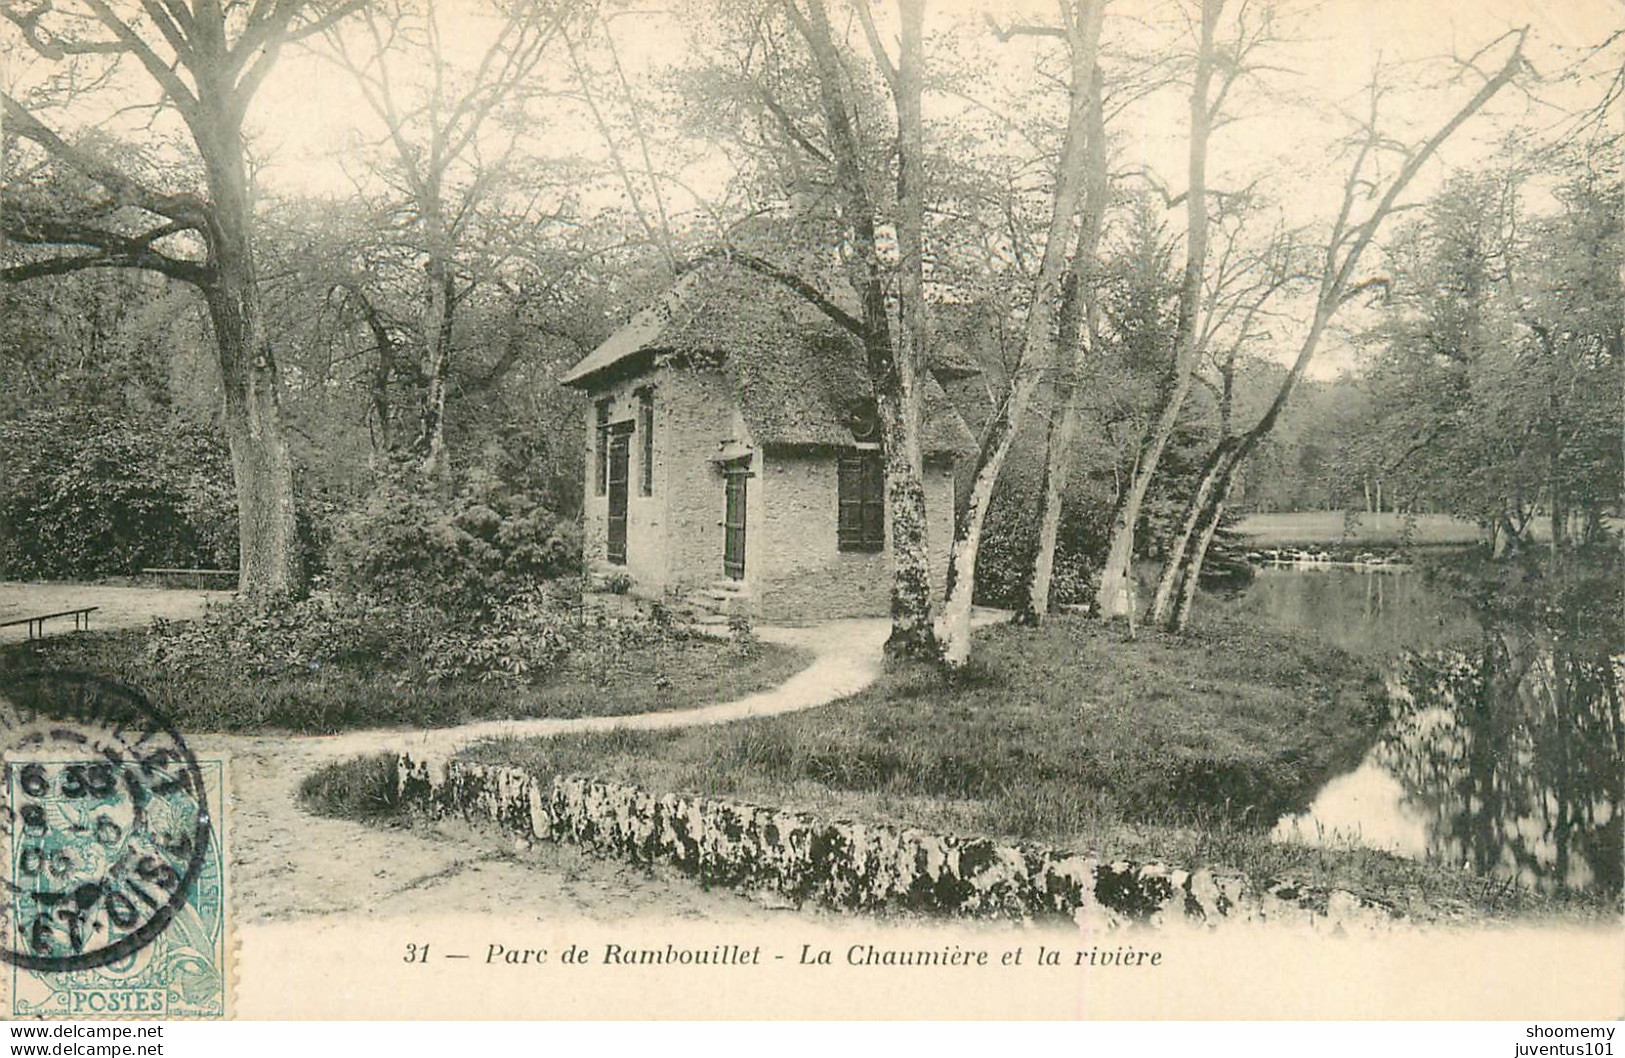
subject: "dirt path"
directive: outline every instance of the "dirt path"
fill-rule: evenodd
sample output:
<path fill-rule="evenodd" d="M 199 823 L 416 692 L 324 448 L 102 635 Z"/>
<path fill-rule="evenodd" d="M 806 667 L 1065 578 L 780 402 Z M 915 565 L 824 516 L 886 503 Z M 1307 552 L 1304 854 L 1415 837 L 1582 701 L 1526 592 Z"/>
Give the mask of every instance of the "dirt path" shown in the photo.
<path fill-rule="evenodd" d="M 185 620 L 200 617 L 209 601 L 229 599 L 231 592 L 58 583 L 0 582 L 0 621 L 88 606 L 99 607 L 90 619 L 93 631 L 147 626 L 155 616 L 171 620 Z M 24 640 L 28 634 L 25 626 L 0 628 L 0 643 Z M 45 624 L 47 636 L 74 631 L 73 619 L 57 619 Z"/>
<path fill-rule="evenodd" d="M 295 802 L 299 780 L 335 756 L 324 747 L 290 744 L 289 740 L 212 737 L 193 740 L 199 757 L 222 751 L 230 754 L 233 790 L 228 810 L 233 904 L 240 924 L 246 925 L 311 916 L 388 916 L 405 918 L 448 912 L 608 918 L 649 911 L 686 917 L 752 912 L 753 904 L 730 893 L 714 893 L 622 864 L 593 858 L 571 847 L 545 843 L 528 846 L 464 826 L 380 828 L 306 814 Z"/>
<path fill-rule="evenodd" d="M 325 763 L 361 754 L 402 750 L 442 754 L 474 741 L 501 735 L 532 736 L 621 729 L 662 729 L 727 722 L 806 709 L 855 693 L 876 678 L 887 627 L 884 621 L 848 621 L 804 629 L 763 629 L 762 637 L 811 650 L 814 662 L 780 687 L 729 702 L 676 711 L 625 716 L 485 722 L 432 731 L 367 731 L 320 737 L 206 735 L 191 740 L 198 757 L 224 753 L 231 759 L 230 852 L 238 921 L 249 924 L 314 915 L 404 915 L 491 910 L 505 914 L 618 918 L 643 912 L 688 917 L 770 914 L 769 909 L 731 892 L 705 891 L 689 881 L 594 858 L 573 848 L 541 843 L 529 848 L 462 826 L 445 826 L 432 831 L 374 827 L 312 816 L 297 806 L 297 788 L 302 779 Z"/>

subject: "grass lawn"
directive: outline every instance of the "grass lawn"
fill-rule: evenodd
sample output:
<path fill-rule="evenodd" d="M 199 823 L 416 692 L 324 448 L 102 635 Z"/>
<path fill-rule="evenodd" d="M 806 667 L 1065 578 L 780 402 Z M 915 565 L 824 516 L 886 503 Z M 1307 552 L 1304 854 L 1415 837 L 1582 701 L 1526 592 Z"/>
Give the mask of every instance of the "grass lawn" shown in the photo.
<path fill-rule="evenodd" d="M 1376 547 L 1446 545 L 1472 545 L 1481 539 L 1480 531 L 1474 523 L 1445 514 L 1416 514 L 1410 534 L 1406 535 L 1407 517 L 1393 512 L 1373 513 L 1359 512 L 1352 525 L 1346 525 L 1343 511 L 1310 511 L 1247 515 L 1237 520 L 1236 530 L 1245 537 L 1249 546 L 1266 547 L 1313 545 L 1339 545 Z"/>
<path fill-rule="evenodd" d="M 771 643 L 742 644 L 701 639 L 675 639 L 618 654 L 610 665 L 600 657 L 568 660 L 541 683 L 514 688 L 478 683 L 438 686 L 398 685 L 393 673 L 354 666 L 335 666 L 295 678 L 222 680 L 216 677 L 170 673 L 148 661 L 146 631 L 127 631 L 70 635 L 0 647 L 0 673 L 39 668 L 73 668 L 99 673 L 140 687 L 185 733 L 284 731 L 315 735 L 372 727 L 447 727 L 472 720 L 607 715 L 678 709 L 731 699 L 779 684 L 811 662 L 808 652 Z"/>
<path fill-rule="evenodd" d="M 1001 625 L 980 634 L 977 659 L 965 674 L 947 678 L 926 667 L 893 668 L 868 690 L 825 709 L 716 728 L 489 743 L 469 749 L 471 758 L 522 764 L 542 774 L 583 773 L 675 789 L 898 818 L 957 830 L 1095 847 L 1114 845 L 1135 825 L 1258 824 L 1304 803 L 1325 778 L 1357 761 L 1375 737 L 1381 718 L 1379 682 L 1354 660 L 1300 641 L 1225 625 L 1188 642 L 1142 633 L 1137 641 L 1083 619 L 1058 619 L 1036 632 Z"/>

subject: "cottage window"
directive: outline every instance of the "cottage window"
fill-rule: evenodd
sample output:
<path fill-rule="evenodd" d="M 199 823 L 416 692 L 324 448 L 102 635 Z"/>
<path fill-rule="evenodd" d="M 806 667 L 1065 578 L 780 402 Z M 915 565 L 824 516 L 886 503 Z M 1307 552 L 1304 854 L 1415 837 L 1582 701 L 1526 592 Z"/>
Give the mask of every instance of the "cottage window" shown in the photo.
<path fill-rule="evenodd" d="M 596 402 L 596 439 L 594 471 L 594 492 L 596 496 L 605 496 L 607 489 L 609 421 L 610 409 L 610 400 L 606 398 Z"/>
<path fill-rule="evenodd" d="M 878 551 L 884 548 L 884 468 L 881 453 L 875 450 L 861 450 L 842 454 L 838 461 L 838 548 L 842 551 Z"/>
<path fill-rule="evenodd" d="M 652 388 L 646 387 L 638 390 L 639 407 L 638 429 L 641 438 L 640 481 L 639 492 L 641 496 L 652 496 L 653 490 L 654 420 L 654 392 Z"/>

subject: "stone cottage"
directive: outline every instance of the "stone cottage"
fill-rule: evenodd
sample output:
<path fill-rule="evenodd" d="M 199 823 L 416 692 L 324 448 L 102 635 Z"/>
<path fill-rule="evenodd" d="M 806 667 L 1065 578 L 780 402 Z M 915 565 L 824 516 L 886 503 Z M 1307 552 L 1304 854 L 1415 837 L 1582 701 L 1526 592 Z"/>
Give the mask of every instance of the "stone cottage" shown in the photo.
<path fill-rule="evenodd" d="M 782 286 L 724 261 L 693 269 L 565 374 L 562 381 L 587 393 L 585 543 L 591 569 L 601 580 L 622 577 L 631 592 L 719 615 L 742 614 L 773 622 L 884 615 L 889 609 L 891 570 L 878 425 L 860 347 L 827 317 Z M 942 588 L 953 521 L 956 460 L 974 450 L 974 439 L 933 376 L 923 386 L 925 484 L 934 580 Z"/>

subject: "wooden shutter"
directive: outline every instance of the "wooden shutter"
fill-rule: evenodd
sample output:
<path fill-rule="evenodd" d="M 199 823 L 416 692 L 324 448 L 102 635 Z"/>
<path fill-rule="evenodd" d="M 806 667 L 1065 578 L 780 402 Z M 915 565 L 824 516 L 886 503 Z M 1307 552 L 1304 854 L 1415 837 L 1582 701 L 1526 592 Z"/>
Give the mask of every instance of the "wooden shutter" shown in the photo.
<path fill-rule="evenodd" d="M 610 400 L 606 398 L 596 402 L 596 437 L 594 475 L 594 494 L 601 497 L 606 493 L 608 470 L 608 426 L 610 410 Z"/>
<path fill-rule="evenodd" d="M 838 460 L 838 548 L 844 551 L 861 550 L 863 545 L 863 467 L 860 453 L 840 456 Z"/>
<path fill-rule="evenodd" d="M 843 551 L 878 551 L 884 547 L 884 470 L 880 453 L 872 451 L 855 451 L 838 456 L 838 548 Z"/>
<path fill-rule="evenodd" d="M 881 550 L 884 546 L 884 466 L 879 452 L 864 452 L 861 458 L 862 470 L 862 511 L 863 543 L 866 550 Z"/>

